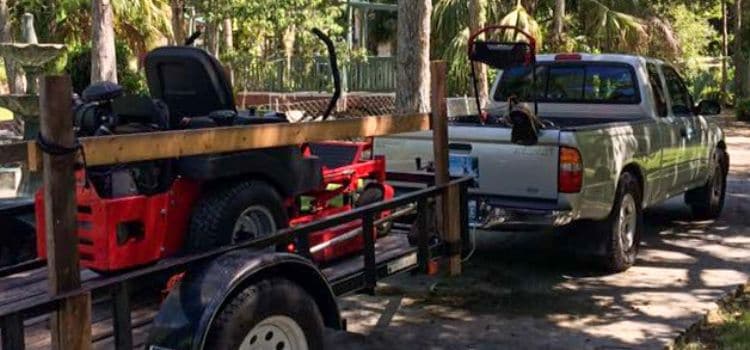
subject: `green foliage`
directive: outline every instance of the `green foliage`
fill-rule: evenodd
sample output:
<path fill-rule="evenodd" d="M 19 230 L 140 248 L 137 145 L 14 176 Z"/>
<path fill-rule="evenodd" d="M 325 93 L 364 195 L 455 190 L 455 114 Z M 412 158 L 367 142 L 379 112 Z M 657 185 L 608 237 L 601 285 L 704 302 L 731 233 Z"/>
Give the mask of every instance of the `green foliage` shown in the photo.
<path fill-rule="evenodd" d="M 722 349 L 731 350 L 750 349 L 750 312 L 746 311 L 737 318 L 726 323 L 719 328 L 719 334 L 720 332 L 719 341 Z"/>
<path fill-rule="evenodd" d="M 745 99 L 738 101 L 735 107 L 736 115 L 737 119 L 743 121 L 750 122 L 750 99 Z"/>
<path fill-rule="evenodd" d="M 70 49 L 67 58 L 67 63 L 65 67 L 65 72 L 71 76 L 74 91 L 80 93 L 90 84 L 91 68 L 91 45 L 77 45 Z M 117 41 L 116 47 L 118 82 L 122 85 L 126 92 L 130 94 L 143 94 L 147 93 L 147 88 L 145 83 L 145 79 L 141 73 L 134 71 L 129 67 L 129 63 L 133 55 L 129 48 L 124 43 Z"/>

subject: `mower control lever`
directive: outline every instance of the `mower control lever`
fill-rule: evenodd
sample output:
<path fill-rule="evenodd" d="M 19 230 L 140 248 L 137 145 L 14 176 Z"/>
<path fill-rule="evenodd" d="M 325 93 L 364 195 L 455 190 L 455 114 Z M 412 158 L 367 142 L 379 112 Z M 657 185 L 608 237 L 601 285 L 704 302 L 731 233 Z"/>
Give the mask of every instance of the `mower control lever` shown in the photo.
<path fill-rule="evenodd" d="M 323 121 L 328 118 L 335 107 L 341 95 L 341 79 L 337 61 L 337 56 L 334 44 L 328 35 L 327 35 L 317 28 L 312 29 L 312 33 L 317 36 L 320 40 L 324 42 L 327 48 L 334 85 L 334 93 L 325 112 L 322 117 Z"/>

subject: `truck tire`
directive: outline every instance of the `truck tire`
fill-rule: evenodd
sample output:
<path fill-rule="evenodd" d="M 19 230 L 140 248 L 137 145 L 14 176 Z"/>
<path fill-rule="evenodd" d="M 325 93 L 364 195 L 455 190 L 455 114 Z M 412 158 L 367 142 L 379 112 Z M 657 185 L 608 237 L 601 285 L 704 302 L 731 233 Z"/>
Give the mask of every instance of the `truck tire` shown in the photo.
<path fill-rule="evenodd" d="M 716 155 L 717 158 L 711 171 L 711 176 L 704 186 L 691 190 L 685 193 L 685 202 L 690 206 L 694 219 L 707 220 L 717 219 L 720 215 L 723 209 L 725 199 L 728 164 L 726 153 L 719 149 Z"/>
<path fill-rule="evenodd" d="M 206 349 L 226 350 L 249 349 L 319 350 L 323 348 L 323 339 L 324 325 L 322 317 L 315 301 L 306 291 L 291 281 L 281 278 L 263 279 L 249 286 L 230 299 L 218 314 L 210 328 L 206 342 Z"/>
<path fill-rule="evenodd" d="M 188 235 L 185 244 L 185 251 L 190 252 L 196 252 L 257 238 L 271 234 L 280 229 L 287 227 L 288 222 L 282 199 L 275 189 L 262 181 L 241 181 L 214 189 L 200 198 L 192 213 Z"/>
<path fill-rule="evenodd" d="M 632 266 L 635 262 L 644 225 L 643 220 L 641 193 L 639 181 L 630 173 L 625 172 L 619 178 L 614 205 L 608 219 L 603 223 L 606 233 L 605 255 L 603 263 L 605 270 L 612 272 L 623 272 Z"/>
<path fill-rule="evenodd" d="M 357 208 L 376 203 L 380 202 L 384 200 L 384 191 L 380 186 L 374 185 L 366 187 L 364 191 L 358 196 L 354 204 L 354 207 Z M 389 234 L 391 230 L 393 225 L 393 221 L 388 221 L 376 226 L 377 234 L 378 237 L 383 237 Z M 381 215 L 381 217 L 385 217 L 385 215 Z"/>

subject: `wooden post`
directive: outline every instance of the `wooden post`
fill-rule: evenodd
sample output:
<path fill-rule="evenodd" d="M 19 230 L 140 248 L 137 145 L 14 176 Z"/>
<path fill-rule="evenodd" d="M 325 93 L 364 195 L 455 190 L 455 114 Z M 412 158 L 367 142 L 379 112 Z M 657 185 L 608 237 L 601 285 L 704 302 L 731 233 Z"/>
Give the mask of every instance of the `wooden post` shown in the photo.
<path fill-rule="evenodd" d="M 440 185 L 449 182 L 448 159 L 448 142 L 447 119 L 447 109 L 446 105 L 447 87 L 446 83 L 447 75 L 447 66 L 445 61 L 433 61 L 431 64 L 431 126 L 433 134 L 434 167 L 435 169 L 436 185 Z"/>
<path fill-rule="evenodd" d="M 431 124 L 433 132 L 433 143 L 435 178 L 436 185 L 441 185 L 450 182 L 449 167 L 449 147 L 446 97 L 447 99 L 447 64 L 443 61 L 432 61 L 431 66 L 431 104 L 432 108 L 431 119 Z M 438 225 L 443 241 L 447 243 L 449 250 L 448 264 L 449 274 L 453 276 L 461 273 L 461 264 L 460 251 L 456 252 L 455 246 L 460 246 L 460 211 L 455 208 L 459 202 L 460 193 L 455 185 L 444 192 L 444 194 L 438 205 Z"/>
<path fill-rule="evenodd" d="M 80 285 L 79 257 L 77 248 L 75 183 L 74 170 L 76 153 L 57 155 L 43 153 L 43 167 L 46 231 L 46 243 L 48 264 L 49 289 L 51 294 L 56 294 L 77 289 Z M 48 144 L 69 148 L 73 147 L 75 142 L 72 121 L 72 94 L 71 81 L 68 76 L 46 76 L 42 79 L 40 100 L 41 122 L 41 134 Z M 91 344 L 90 294 L 84 294 L 64 300 L 58 310 L 51 316 L 52 349 L 89 349 Z"/>

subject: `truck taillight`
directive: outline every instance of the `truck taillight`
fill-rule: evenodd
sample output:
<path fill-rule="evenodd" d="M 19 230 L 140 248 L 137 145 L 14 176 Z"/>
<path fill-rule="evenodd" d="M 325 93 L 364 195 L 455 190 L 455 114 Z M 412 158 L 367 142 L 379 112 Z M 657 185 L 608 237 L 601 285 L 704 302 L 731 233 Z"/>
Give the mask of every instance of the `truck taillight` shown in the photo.
<path fill-rule="evenodd" d="M 559 169 L 558 188 L 560 193 L 576 193 L 580 192 L 582 186 L 583 172 L 583 165 L 580 153 L 577 149 L 568 147 L 561 147 L 559 154 Z"/>

